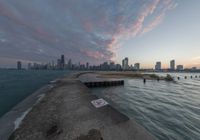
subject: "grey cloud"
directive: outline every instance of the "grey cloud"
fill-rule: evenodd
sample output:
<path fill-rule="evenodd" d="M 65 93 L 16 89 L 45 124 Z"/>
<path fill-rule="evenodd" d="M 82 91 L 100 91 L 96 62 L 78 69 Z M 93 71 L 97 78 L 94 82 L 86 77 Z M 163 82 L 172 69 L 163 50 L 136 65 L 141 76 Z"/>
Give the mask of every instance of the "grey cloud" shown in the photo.
<path fill-rule="evenodd" d="M 149 18 L 159 16 L 161 12 L 166 13 L 162 9 L 170 5 L 174 5 L 176 1 L 170 0 L 166 0 L 169 2 L 164 2 L 160 0 L 113 0 L 56 0 L 34 0 L 30 1 L 24 0 L 0 0 L 0 57 L 8 58 L 12 58 L 13 61 L 19 59 L 34 61 L 50 61 L 61 54 L 65 54 L 67 58 L 71 58 L 75 61 L 84 60 L 93 63 L 97 63 L 113 59 L 115 55 L 115 48 L 118 44 L 120 39 L 124 37 L 133 37 L 143 32 L 144 25 L 147 29 L 145 31 L 151 30 L 157 24 L 152 24 L 152 22 L 145 22 L 146 17 Z"/>

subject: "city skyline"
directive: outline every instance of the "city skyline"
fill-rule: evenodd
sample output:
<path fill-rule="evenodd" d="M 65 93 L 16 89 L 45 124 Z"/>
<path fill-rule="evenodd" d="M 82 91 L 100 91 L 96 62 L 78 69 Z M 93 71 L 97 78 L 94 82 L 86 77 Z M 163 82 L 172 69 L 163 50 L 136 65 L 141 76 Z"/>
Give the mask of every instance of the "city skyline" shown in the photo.
<path fill-rule="evenodd" d="M 121 64 L 121 60 L 125 57 L 129 57 L 129 63 L 133 64 L 140 61 L 140 67 L 145 68 L 154 68 L 156 62 L 161 60 L 163 68 L 169 68 L 169 60 L 175 59 L 177 65 L 184 65 L 184 68 L 190 68 L 195 67 L 200 68 L 200 56 L 198 52 L 200 48 L 199 35 L 200 37 L 200 1 L 194 0 L 189 1 L 187 0 L 153 0 L 149 1 L 131 0 L 127 0 L 121 1 L 117 0 L 111 1 L 104 0 L 100 2 L 96 1 L 85 0 L 84 3 L 80 0 L 75 1 L 71 0 L 61 0 L 57 2 L 50 0 L 39 1 L 41 0 L 29 1 L 24 0 L 18 1 L 14 1 L 0 0 L 0 67 L 12 68 L 16 68 L 16 62 L 20 60 L 23 64 L 34 63 L 45 63 L 58 57 L 61 53 L 78 63 L 81 59 L 81 63 L 89 62 L 96 65 L 106 62 L 114 61 Z"/>
<path fill-rule="evenodd" d="M 129 63 L 129 59 L 130 58 L 126 57 L 123 59 L 122 59 L 121 63 L 116 63 L 111 61 L 109 62 L 104 62 L 98 65 L 90 64 L 90 62 L 83 63 L 79 62 L 78 63 L 74 63 L 72 59 L 68 58 L 69 59 L 65 59 L 65 55 L 62 54 L 60 57 L 55 60 L 50 61 L 45 63 L 28 63 L 27 65 L 23 66 L 21 61 L 17 61 L 16 64 L 16 69 L 20 70 L 24 69 L 33 70 L 105 70 L 124 71 L 138 71 L 142 70 L 149 71 L 149 72 L 153 70 L 154 71 L 160 72 L 165 71 L 171 72 L 176 71 L 187 71 L 189 70 L 190 72 L 195 71 L 199 71 L 200 69 L 196 67 L 187 68 L 180 64 L 176 64 L 176 60 L 173 60 L 175 59 L 169 61 L 169 67 L 166 68 L 162 66 L 162 62 L 160 61 L 155 62 L 155 64 L 154 68 L 145 68 L 141 67 L 141 62 Z"/>
<path fill-rule="evenodd" d="M 137 61 L 131 60 L 128 57 L 125 57 L 125 58 L 120 61 L 122 61 L 127 58 L 130 60 L 127 60 L 131 62 L 128 63 L 133 66 L 137 65 L 136 68 L 137 66 L 138 68 L 138 64 L 140 68 L 145 69 L 155 69 L 155 67 L 156 63 L 161 62 L 161 68 L 164 69 L 171 69 L 171 62 L 172 60 L 168 60 L 164 61 L 164 63 L 160 61 L 156 61 L 152 63 L 150 67 L 145 66 L 141 63 Z M 44 64 L 54 63 L 54 64 L 58 63 L 59 60 L 62 60 L 60 59 L 56 59 L 58 60 L 43 61 L 45 62 L 39 61 L 28 61 L 20 60 L 16 60 L 12 66 L 1 66 L 0 64 L 0 68 L 16 68 L 16 63 L 20 62 L 23 63 L 23 66 L 26 66 L 22 68 L 28 68 L 28 66 L 30 63 L 33 64 L 34 64 L 34 63 L 43 65 Z M 198 69 L 200 69 L 200 67 L 197 67 L 195 65 L 191 65 L 190 67 L 185 66 L 184 64 L 179 63 L 175 62 L 178 63 L 174 65 L 174 69 L 177 69 L 177 66 L 184 66 L 185 69 L 190 69 L 195 67 Z M 74 60 L 74 64 L 78 65 L 79 64 L 85 64 L 89 63 L 94 66 L 101 65 L 99 64 L 105 63 L 103 62 L 98 64 L 94 64 L 89 62 L 75 61 Z M 105 62 L 110 63 L 120 64 L 123 68 L 123 62 L 118 62 L 120 63 L 113 61 L 108 60 L 110 61 L 105 61 Z M 66 61 L 66 60 L 71 61 L 71 58 L 67 58 L 65 61 Z M 174 62 L 175 60 L 173 58 Z M 127 63 L 126 66 L 127 68 Z"/>

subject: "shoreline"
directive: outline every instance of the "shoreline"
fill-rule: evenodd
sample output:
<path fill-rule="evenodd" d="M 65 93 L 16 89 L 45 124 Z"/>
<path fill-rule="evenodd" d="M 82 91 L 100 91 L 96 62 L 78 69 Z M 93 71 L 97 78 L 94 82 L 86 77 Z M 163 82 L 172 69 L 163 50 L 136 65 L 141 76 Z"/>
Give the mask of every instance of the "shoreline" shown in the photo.
<path fill-rule="evenodd" d="M 18 128 L 23 120 L 26 116 L 31 110 L 32 108 L 40 102 L 45 95 L 47 93 L 55 86 L 54 83 L 50 83 L 52 82 L 51 80 L 48 84 L 44 85 L 40 88 L 28 96 L 23 100 L 16 105 L 9 111 L 0 118 L 0 138 L 3 140 L 7 140 L 13 131 Z M 55 81 L 59 79 L 57 77 L 56 79 L 52 81 Z"/>
<path fill-rule="evenodd" d="M 78 105 L 73 103 L 67 96 L 73 97 L 75 100 L 79 100 L 81 101 L 76 103 L 82 108 L 82 103 L 86 105 L 90 111 L 83 109 L 87 115 L 93 118 L 86 117 L 90 123 L 88 124 L 83 124 L 87 128 L 82 129 L 78 128 L 79 132 L 77 130 L 74 132 L 68 132 L 74 136 L 69 136 L 69 140 L 70 139 L 77 137 L 83 133 L 87 134 L 87 131 L 89 131 L 89 124 L 99 129 L 105 139 L 110 138 L 120 139 L 120 136 L 116 137 L 115 131 L 119 131 L 120 130 L 119 134 L 124 137 L 127 137 L 127 140 L 134 138 L 137 140 L 155 140 L 155 138 L 146 130 L 132 119 L 130 119 L 126 116 L 120 112 L 109 105 L 98 110 L 91 106 L 90 100 L 99 98 L 95 95 L 92 95 L 89 89 L 84 86 L 78 79 L 74 77 L 74 73 L 72 77 L 72 75 L 62 78 L 52 81 L 53 87 L 44 90 L 47 85 L 38 90 L 32 94 L 19 104 L 16 106 L 9 112 L 0 119 L 0 123 L 5 122 L 0 126 L 1 130 L 4 129 L 0 133 L 1 138 L 6 140 L 9 136 L 7 135 L 12 134 L 9 140 L 18 140 L 17 137 L 21 137 L 22 140 L 27 138 L 27 135 L 31 140 L 35 140 L 35 137 L 29 137 L 31 135 L 30 130 L 36 135 L 38 130 L 37 123 L 42 124 L 44 123 L 41 119 L 45 120 L 46 125 L 43 129 L 48 126 L 55 122 L 55 118 L 59 122 L 61 121 L 68 122 L 67 120 L 62 118 L 58 119 L 59 113 L 62 117 L 64 113 L 69 118 L 76 123 L 76 121 L 80 121 L 84 118 L 80 118 L 77 116 L 81 115 L 82 111 L 78 112 L 69 108 L 72 112 L 71 113 L 75 113 L 74 117 L 79 120 L 74 120 L 63 111 L 68 108 L 67 106 L 72 106 L 71 104 Z M 23 122 L 19 124 L 19 128 L 13 131 L 13 118 L 14 120 L 13 113 L 16 117 L 16 110 L 21 110 L 21 115 L 19 115 L 19 111 L 17 114 L 18 118 L 22 117 L 20 121 Z M 65 129 L 70 130 L 69 126 L 65 126 L 58 135 L 54 136 L 49 139 L 53 139 L 58 136 L 58 140 L 62 136 L 63 138 L 63 132 Z M 94 117 L 101 122 L 100 126 L 96 121 L 94 122 L 93 114 L 96 114 L 103 115 L 104 120 L 100 120 L 103 119 L 96 116 Z M 52 106 L 54 101 L 55 106 L 60 106 L 58 111 Z M 67 86 L 70 90 L 61 91 L 62 87 L 63 88 Z M 19 108 L 28 102 L 29 106 L 23 107 L 23 109 Z M 59 92 L 74 92 L 67 95 L 61 93 Z M 109 126 L 109 129 L 104 128 L 104 130 L 100 127 L 102 125 L 105 127 Z M 70 104 L 68 103 L 62 100 L 65 99 L 72 103 Z M 52 119 L 54 120 L 53 123 L 51 119 L 52 115 L 57 117 Z M 128 130 L 128 132 L 124 132 L 125 127 Z M 78 89 L 73 88 L 70 86 L 78 87 Z M 42 95 L 44 94 L 46 95 L 42 97 L 37 97 Z M 29 100 L 32 100 L 32 105 L 30 104 Z M 40 134 L 39 136 L 42 140 L 46 138 L 42 138 Z M 63 104 L 68 105 L 63 108 Z M 5 121 L 8 120 L 10 119 L 9 123 Z M 121 126 L 116 128 L 119 124 Z M 77 96 L 75 99 L 73 96 Z M 38 113 L 42 111 L 42 114 Z M 113 127 L 114 130 L 110 130 Z M 10 129 L 12 125 L 12 130 Z M 6 129 L 5 127 L 10 127 Z M 84 96 L 81 94 L 85 94 Z M 27 113 L 27 109 L 29 109 Z M 43 127 L 43 125 L 40 126 Z"/>
<path fill-rule="evenodd" d="M 97 73 L 98 75 L 97 79 L 98 78 L 125 78 L 140 79 L 154 80 L 158 80 L 173 81 L 173 78 L 169 75 L 171 74 L 167 74 L 167 76 L 160 76 L 154 73 L 150 74 L 149 73 L 135 72 L 128 72 L 125 71 L 121 72 L 101 72 Z"/>

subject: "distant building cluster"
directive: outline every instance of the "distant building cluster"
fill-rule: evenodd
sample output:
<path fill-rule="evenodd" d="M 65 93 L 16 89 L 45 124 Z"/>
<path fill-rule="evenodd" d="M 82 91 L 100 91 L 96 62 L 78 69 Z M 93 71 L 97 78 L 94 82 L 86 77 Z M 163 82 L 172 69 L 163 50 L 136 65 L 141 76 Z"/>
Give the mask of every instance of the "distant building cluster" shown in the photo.
<path fill-rule="evenodd" d="M 155 71 L 183 71 L 184 69 L 183 65 L 177 65 L 176 67 L 175 62 L 175 60 L 171 60 L 170 63 L 170 68 L 166 69 L 162 69 L 161 62 L 159 61 L 160 62 L 156 62 L 155 67 Z"/>
<path fill-rule="evenodd" d="M 135 63 L 134 66 L 130 65 L 129 67 L 129 62 L 127 57 L 122 60 L 122 64 L 116 64 L 113 62 L 105 62 L 99 65 L 90 65 L 89 62 L 88 62 L 84 64 L 80 64 L 80 62 L 77 64 L 73 64 L 71 59 L 69 59 L 66 63 L 65 58 L 65 57 L 66 56 L 62 55 L 61 56 L 57 61 L 55 64 L 53 60 L 51 63 L 42 64 L 38 63 L 28 63 L 28 70 L 107 70 L 116 71 L 120 71 L 125 70 L 123 71 L 130 70 L 140 70 L 140 63 Z M 19 61 L 17 63 L 17 68 L 18 70 L 22 69 L 22 63 L 23 62 Z"/>
<path fill-rule="evenodd" d="M 140 70 L 140 63 L 135 63 L 133 67 L 133 65 L 129 65 L 129 62 L 128 57 L 125 57 L 122 61 L 122 68 L 120 69 L 125 70 L 133 70 L 137 71 Z"/>
<path fill-rule="evenodd" d="M 28 69 L 31 70 L 91 70 L 114 71 L 149 71 L 154 72 L 152 71 L 161 72 L 166 71 L 170 72 L 177 71 L 198 71 L 196 67 L 194 67 L 190 69 L 184 69 L 183 65 L 175 65 L 175 60 L 171 60 L 169 65 L 171 66 L 167 69 L 163 69 L 160 61 L 156 62 L 155 67 L 155 69 L 141 69 L 140 67 L 140 63 L 136 63 L 133 65 L 129 65 L 129 61 L 128 57 L 126 57 L 123 59 L 121 64 L 116 64 L 113 62 L 105 62 L 99 65 L 90 65 L 89 62 L 82 64 L 80 62 L 77 64 L 73 64 L 71 59 L 70 58 L 67 62 L 65 59 L 65 57 L 66 56 L 62 55 L 61 56 L 57 61 L 55 64 L 53 60 L 51 63 L 42 64 L 36 63 L 28 63 Z M 22 63 L 23 62 L 19 61 L 17 63 L 17 69 L 20 70 L 22 69 Z"/>

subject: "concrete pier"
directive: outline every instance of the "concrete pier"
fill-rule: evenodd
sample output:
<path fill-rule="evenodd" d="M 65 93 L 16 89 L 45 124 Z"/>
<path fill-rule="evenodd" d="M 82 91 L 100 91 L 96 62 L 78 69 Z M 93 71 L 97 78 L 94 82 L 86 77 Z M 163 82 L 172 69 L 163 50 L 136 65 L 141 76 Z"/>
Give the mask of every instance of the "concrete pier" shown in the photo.
<path fill-rule="evenodd" d="M 50 91 L 46 95 L 39 103 L 32 108 L 32 109 L 26 116 L 17 130 L 10 136 L 9 140 L 155 140 L 155 138 L 142 127 L 133 120 L 129 118 L 115 109 L 111 106 L 109 104 L 99 108 L 97 108 L 90 102 L 99 98 L 91 94 L 89 89 L 83 84 L 79 80 L 66 78 L 62 80 L 57 81 L 56 86 Z"/>

